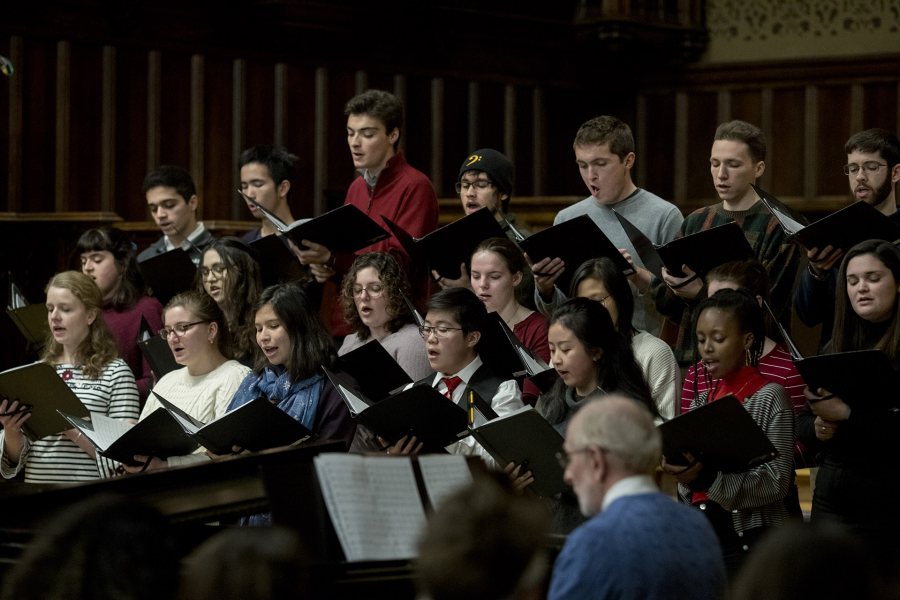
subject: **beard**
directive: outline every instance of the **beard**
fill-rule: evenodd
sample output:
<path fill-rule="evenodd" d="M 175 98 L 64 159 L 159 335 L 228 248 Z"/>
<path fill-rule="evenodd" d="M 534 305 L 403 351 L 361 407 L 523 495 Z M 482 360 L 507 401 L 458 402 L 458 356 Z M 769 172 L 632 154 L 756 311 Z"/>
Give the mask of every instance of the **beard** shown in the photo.
<path fill-rule="evenodd" d="M 877 188 L 873 189 L 872 200 L 870 203 L 873 207 L 879 207 L 890 195 L 893 189 L 893 183 L 889 172 L 887 177 L 886 177 L 883 183 Z"/>

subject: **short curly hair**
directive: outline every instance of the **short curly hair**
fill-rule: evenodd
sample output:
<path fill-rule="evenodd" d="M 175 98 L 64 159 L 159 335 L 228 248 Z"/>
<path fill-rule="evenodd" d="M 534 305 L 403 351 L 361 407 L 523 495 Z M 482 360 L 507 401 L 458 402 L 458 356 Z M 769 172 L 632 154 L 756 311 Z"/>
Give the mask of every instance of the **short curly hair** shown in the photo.
<path fill-rule="evenodd" d="M 394 333 L 404 325 L 413 322 L 412 313 L 407 301 L 410 294 L 410 287 L 407 277 L 393 256 L 384 252 L 371 252 L 358 256 L 342 281 L 341 304 L 345 321 L 361 340 L 367 340 L 371 334 L 368 326 L 363 323 L 356 308 L 353 291 L 357 275 L 363 269 L 372 268 L 377 272 L 384 287 L 385 297 L 387 301 L 386 310 L 390 318 L 387 324 L 388 331 Z"/>

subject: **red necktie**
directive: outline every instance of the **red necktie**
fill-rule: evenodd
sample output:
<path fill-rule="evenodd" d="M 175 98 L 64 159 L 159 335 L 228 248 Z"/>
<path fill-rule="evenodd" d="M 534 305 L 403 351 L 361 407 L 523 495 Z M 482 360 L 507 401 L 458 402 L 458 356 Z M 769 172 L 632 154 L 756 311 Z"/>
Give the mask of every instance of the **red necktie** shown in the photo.
<path fill-rule="evenodd" d="M 455 390 L 462 382 L 461 378 L 457 376 L 450 377 L 445 377 L 441 379 L 447 387 L 445 394 L 447 398 L 452 400 L 452 397 Z"/>

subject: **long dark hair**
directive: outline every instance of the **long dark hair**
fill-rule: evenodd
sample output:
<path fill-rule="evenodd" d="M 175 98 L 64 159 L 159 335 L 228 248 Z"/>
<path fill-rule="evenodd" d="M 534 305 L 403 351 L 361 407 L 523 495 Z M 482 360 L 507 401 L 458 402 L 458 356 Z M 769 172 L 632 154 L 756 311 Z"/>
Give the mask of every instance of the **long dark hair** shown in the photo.
<path fill-rule="evenodd" d="M 851 248 L 842 261 L 837 279 L 836 302 L 832 344 L 832 349 L 837 352 L 866 349 L 867 340 L 871 339 L 870 333 L 874 325 L 861 317 L 852 309 L 846 289 L 846 278 L 849 261 L 855 257 L 870 254 L 880 261 L 892 274 L 896 283 L 900 286 L 900 250 L 894 244 L 880 240 L 867 240 Z M 893 361 L 900 355 L 900 298 L 896 298 L 892 316 L 887 329 L 874 347 L 881 350 Z"/>
<path fill-rule="evenodd" d="M 615 325 L 616 329 L 630 341 L 635 331 L 632 324 L 634 309 L 634 297 L 626 277 L 611 259 L 604 257 L 587 260 L 580 265 L 573 276 L 570 286 L 570 298 L 576 297 L 579 285 L 586 279 L 595 279 L 601 282 L 616 304 L 618 316 Z"/>
<path fill-rule="evenodd" d="M 226 268 L 228 274 L 224 281 L 224 296 L 221 305 L 222 311 L 226 318 L 232 339 L 232 346 L 237 357 L 251 356 L 254 352 L 254 328 L 253 324 L 256 304 L 262 288 L 260 267 L 253 250 L 246 244 L 237 238 L 227 237 L 216 240 L 204 251 L 204 255 L 212 249 L 217 252 Z M 204 279 L 199 268 L 197 274 L 197 290 L 206 293 L 203 285 Z"/>
<path fill-rule="evenodd" d="M 618 392 L 645 405 L 654 417 L 659 417 L 659 413 L 641 369 L 634 356 L 629 339 L 615 328 L 609 314 L 598 302 L 585 298 L 573 298 L 559 306 L 549 321 L 550 326 L 558 323 L 570 330 L 588 351 L 601 349 L 602 355 L 596 363 L 598 385 L 606 392 Z M 536 408 L 552 425 L 563 421 L 566 413 L 566 384 L 559 378 L 549 392 L 540 396 Z"/>
<path fill-rule="evenodd" d="M 269 304 L 291 340 L 291 354 L 288 363 L 284 365 L 292 381 L 299 381 L 313 376 L 322 365 L 331 368 L 334 364 L 336 355 L 331 336 L 326 330 L 303 288 L 293 283 L 284 283 L 265 288 L 259 298 L 254 313 Z M 260 375 L 269 364 L 264 355 L 259 354 L 253 370 Z"/>
<path fill-rule="evenodd" d="M 124 231 L 110 227 L 102 227 L 90 229 L 82 233 L 77 242 L 75 251 L 79 256 L 85 253 L 107 251 L 112 254 L 117 272 L 117 278 L 107 303 L 117 311 L 123 311 L 134 306 L 141 297 L 146 294 L 146 285 L 137 266 L 136 253 L 136 248 L 130 237 Z"/>

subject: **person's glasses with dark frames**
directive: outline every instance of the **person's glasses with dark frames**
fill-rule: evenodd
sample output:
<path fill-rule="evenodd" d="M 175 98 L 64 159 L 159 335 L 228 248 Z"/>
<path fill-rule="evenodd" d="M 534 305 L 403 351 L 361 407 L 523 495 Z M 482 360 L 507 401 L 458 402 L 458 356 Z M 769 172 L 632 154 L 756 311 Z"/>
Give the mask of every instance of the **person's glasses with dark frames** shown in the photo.
<path fill-rule="evenodd" d="M 168 327 L 164 327 L 157 332 L 164 339 L 168 339 L 169 336 L 174 333 L 179 338 L 183 336 L 193 327 L 200 324 L 209 322 L 201 320 L 187 323 L 179 323 L 170 328 Z"/>
<path fill-rule="evenodd" d="M 872 174 L 878 171 L 882 167 L 886 167 L 888 164 L 880 163 L 876 161 L 867 161 L 860 164 L 852 163 L 844 165 L 842 169 L 845 175 L 856 175 L 861 169 L 868 174 Z"/>
<path fill-rule="evenodd" d="M 364 286 L 356 284 L 352 286 L 352 294 L 354 297 L 361 296 L 364 292 L 371 298 L 376 298 L 382 296 L 384 292 L 384 285 L 381 283 L 371 283 Z"/>
<path fill-rule="evenodd" d="M 423 339 L 428 340 L 432 333 L 439 339 L 448 337 L 452 331 L 463 331 L 463 329 L 459 327 L 437 326 L 420 325 L 418 329 L 420 334 Z"/>
<path fill-rule="evenodd" d="M 218 263 L 210 267 L 202 266 L 198 269 L 202 280 L 208 278 L 210 274 L 213 274 L 220 278 L 227 270 L 227 266 L 222 263 Z"/>
<path fill-rule="evenodd" d="M 461 181 L 456 183 L 455 188 L 457 194 L 468 191 L 473 186 L 477 189 L 486 189 L 495 185 L 491 180 L 485 179 L 477 179 L 473 181 Z"/>

